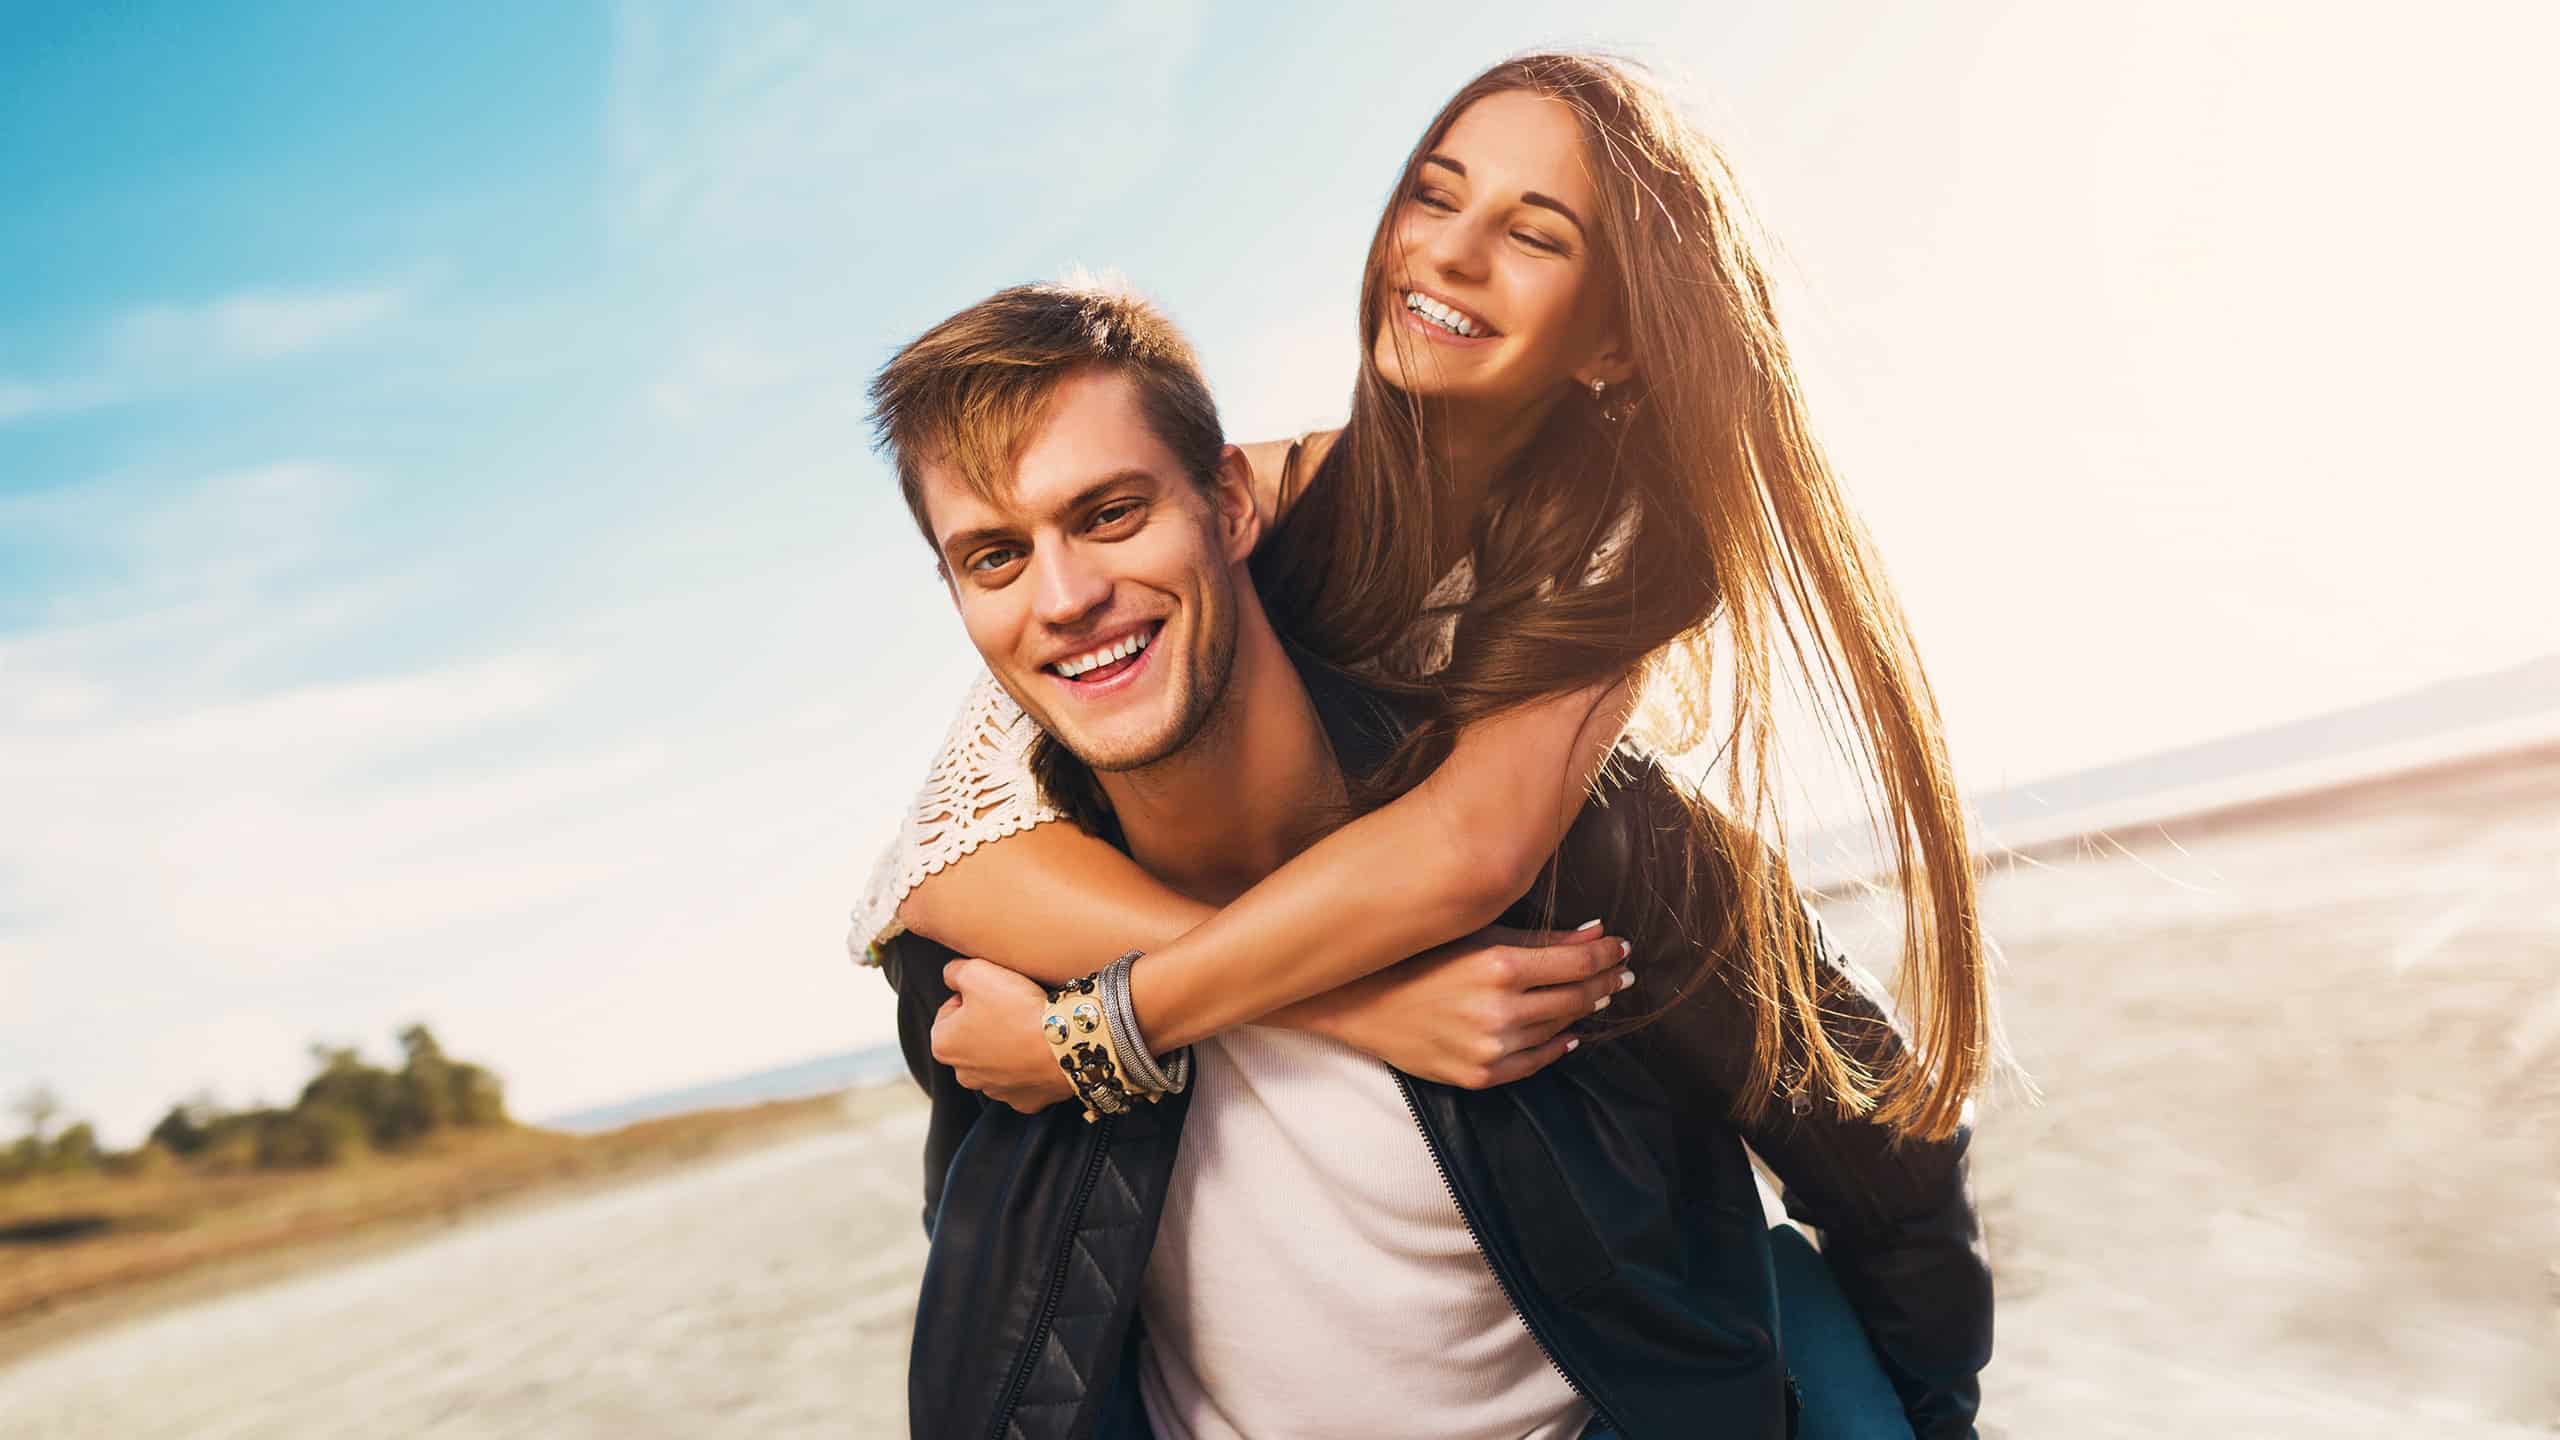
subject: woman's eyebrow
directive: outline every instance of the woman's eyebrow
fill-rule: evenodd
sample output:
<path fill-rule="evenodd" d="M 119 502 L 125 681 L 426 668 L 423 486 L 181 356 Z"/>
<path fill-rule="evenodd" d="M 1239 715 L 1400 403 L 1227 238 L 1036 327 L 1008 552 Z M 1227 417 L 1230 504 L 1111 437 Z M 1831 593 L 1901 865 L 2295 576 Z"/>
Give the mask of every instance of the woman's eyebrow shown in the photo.
<path fill-rule="evenodd" d="M 1563 202 L 1539 192 L 1524 192 L 1520 201 L 1526 205 L 1548 209 L 1562 216 L 1574 225 L 1577 231 L 1587 236 L 1588 229 L 1581 217 L 1570 207 Z"/>
<path fill-rule="evenodd" d="M 1577 231 L 1588 237 L 1588 225 L 1579 214 L 1564 202 L 1540 192 L 1530 191 L 1521 195 L 1521 204 L 1548 209 L 1560 215 L 1573 224 Z M 1441 166 L 1462 179 L 1467 175 L 1466 167 L 1459 161 L 1435 152 L 1424 157 L 1421 166 Z"/>

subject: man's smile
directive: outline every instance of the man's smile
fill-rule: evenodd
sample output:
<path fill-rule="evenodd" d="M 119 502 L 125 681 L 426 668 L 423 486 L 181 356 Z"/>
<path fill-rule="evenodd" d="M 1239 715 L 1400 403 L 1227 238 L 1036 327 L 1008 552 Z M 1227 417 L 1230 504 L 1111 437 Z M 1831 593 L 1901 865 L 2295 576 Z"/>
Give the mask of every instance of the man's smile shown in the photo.
<path fill-rule="evenodd" d="M 1163 621 L 1152 619 L 1085 645 L 1077 651 L 1042 664 L 1039 668 L 1079 697 L 1094 697 L 1123 690 L 1146 665 L 1146 659 L 1162 629 Z"/>

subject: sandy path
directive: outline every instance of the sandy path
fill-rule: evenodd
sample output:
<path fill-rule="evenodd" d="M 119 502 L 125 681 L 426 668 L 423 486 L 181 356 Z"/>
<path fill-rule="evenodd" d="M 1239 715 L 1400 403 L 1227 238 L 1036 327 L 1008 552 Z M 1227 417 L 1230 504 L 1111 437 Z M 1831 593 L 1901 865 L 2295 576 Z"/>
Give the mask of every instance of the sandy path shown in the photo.
<path fill-rule="evenodd" d="M 1980 1127 L 1977 1180 L 2001 1286 L 1998 1355 L 1986 1379 L 1988 1429 L 2009 1436 L 2521 1437 L 2560 1434 L 2560 759 L 2541 760 L 2386 794 L 2344 797 L 2309 814 L 2226 827 L 1998 876 L 1985 910 L 2009 958 L 2000 986 L 2015 1047 L 2047 1097 L 2041 1107 L 1995 1102 Z M 1856 953 L 1876 954 L 1890 933 L 1842 926 Z"/>
<path fill-rule="evenodd" d="M 923 1252 L 916 1159 L 923 1130 L 920 1107 L 862 1129 L 804 1139 L 667 1178 L 487 1220 L 407 1249 L 162 1315 L 39 1353 L 0 1375 L 0 1432 L 12 1437 L 110 1437 L 131 1440 L 371 1435 L 461 1437 L 896 1435 L 904 1430 L 903 1358 Z"/>
<path fill-rule="evenodd" d="M 1982 1120 L 1976 1172 L 2003 1292 L 1998 1355 L 1986 1382 L 1993 1437 L 2514 1437 L 2560 1435 L 2560 837 L 2560 755 L 2154 843 L 1999 875 L 1986 911 L 2010 958 L 2002 987 L 2015 1045 L 2047 1096 L 2039 1107 L 1996 1098 Z M 915 1219 L 920 1115 L 910 1110 L 865 1131 L 813 1138 L 669 1178 L 489 1220 L 407 1249 L 64 1343 L 0 1373 L 0 1431 L 12 1436 L 887 1436 L 902 1432 L 905 1349 L 923 1246 Z M 1856 954 L 1891 953 L 1870 917 L 1847 904 L 1829 910 Z"/>

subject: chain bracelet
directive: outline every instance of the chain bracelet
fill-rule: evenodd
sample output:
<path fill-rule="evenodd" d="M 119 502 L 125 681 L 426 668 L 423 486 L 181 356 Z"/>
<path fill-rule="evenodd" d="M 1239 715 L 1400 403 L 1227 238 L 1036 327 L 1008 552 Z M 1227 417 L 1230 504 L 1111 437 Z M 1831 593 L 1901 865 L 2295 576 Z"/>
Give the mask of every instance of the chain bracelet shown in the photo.
<path fill-rule="evenodd" d="M 1161 1063 L 1145 1041 L 1136 1019 L 1130 985 L 1130 970 L 1143 951 L 1131 951 L 1118 958 L 1097 975 L 1098 991 L 1105 1020 L 1112 1032 L 1125 1076 L 1141 1089 L 1156 1094 L 1180 1093 L 1187 1087 L 1192 1068 L 1189 1049 L 1178 1052 L 1169 1066 Z"/>

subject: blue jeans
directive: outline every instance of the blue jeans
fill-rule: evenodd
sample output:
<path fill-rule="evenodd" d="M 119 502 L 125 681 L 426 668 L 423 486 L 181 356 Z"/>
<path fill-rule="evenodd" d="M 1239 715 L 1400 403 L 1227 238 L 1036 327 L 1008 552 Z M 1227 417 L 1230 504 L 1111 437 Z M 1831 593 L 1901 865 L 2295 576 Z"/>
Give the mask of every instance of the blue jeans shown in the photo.
<path fill-rule="evenodd" d="M 1803 1401 L 1797 1440 L 1912 1440 L 1912 1430 L 1854 1311 L 1822 1257 L 1796 1228 L 1778 1225 L 1769 1235 L 1780 1319 L 1783 1358 Z M 1616 1433 L 1593 1426 L 1583 1440 L 1617 1440 Z"/>

